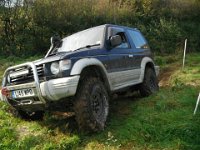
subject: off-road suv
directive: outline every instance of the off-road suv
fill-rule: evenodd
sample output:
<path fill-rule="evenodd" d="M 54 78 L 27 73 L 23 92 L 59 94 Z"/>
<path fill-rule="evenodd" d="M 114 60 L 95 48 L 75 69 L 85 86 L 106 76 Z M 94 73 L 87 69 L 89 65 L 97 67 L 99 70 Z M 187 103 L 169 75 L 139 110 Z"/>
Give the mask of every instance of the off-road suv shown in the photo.
<path fill-rule="evenodd" d="M 109 110 L 109 98 L 111 94 L 134 87 L 138 89 L 143 96 L 147 96 L 159 90 L 157 77 L 158 73 L 158 66 L 155 66 L 149 46 L 146 40 L 138 29 L 121 26 L 107 24 L 88 29 L 74 34 L 62 39 L 57 36 L 51 37 L 51 45 L 50 49 L 44 58 L 33 62 L 29 62 L 8 68 L 5 72 L 3 80 L 1 93 L 4 101 L 5 101 L 15 109 L 22 118 L 35 120 L 37 119 L 41 119 L 45 110 L 71 111 L 75 112 L 76 120 L 81 130 L 92 131 L 96 131 L 104 129 Z"/>

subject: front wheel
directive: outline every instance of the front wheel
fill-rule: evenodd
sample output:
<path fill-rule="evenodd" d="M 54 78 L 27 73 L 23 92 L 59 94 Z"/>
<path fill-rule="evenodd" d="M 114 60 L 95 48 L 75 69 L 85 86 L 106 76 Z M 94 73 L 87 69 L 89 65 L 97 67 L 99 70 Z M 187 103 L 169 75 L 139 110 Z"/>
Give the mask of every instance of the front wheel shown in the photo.
<path fill-rule="evenodd" d="M 140 84 L 139 90 L 141 95 L 145 97 L 150 95 L 158 91 L 159 89 L 158 80 L 155 72 L 151 67 L 150 69 L 149 67 L 145 69 L 145 73 L 143 83 Z"/>
<path fill-rule="evenodd" d="M 109 108 L 109 103 L 108 105 L 109 97 L 105 87 L 101 81 L 94 77 L 90 77 L 84 80 L 83 80 L 77 92 L 76 99 L 74 105 L 74 109 L 76 117 L 76 120 L 79 126 L 80 130 L 88 132 L 94 132 L 99 131 L 104 129 L 108 114 Z"/>

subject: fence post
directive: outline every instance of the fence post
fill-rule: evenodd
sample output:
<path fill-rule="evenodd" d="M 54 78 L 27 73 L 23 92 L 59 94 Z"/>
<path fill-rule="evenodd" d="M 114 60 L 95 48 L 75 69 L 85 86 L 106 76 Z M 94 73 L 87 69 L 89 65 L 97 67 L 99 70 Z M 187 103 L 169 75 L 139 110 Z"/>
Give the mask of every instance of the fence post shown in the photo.
<path fill-rule="evenodd" d="M 194 115 L 195 115 L 199 104 L 200 98 L 200 92 L 199 95 L 197 99 L 196 106 L 194 111 Z"/>
<path fill-rule="evenodd" d="M 182 69 L 184 69 L 185 63 L 185 59 L 186 51 L 187 43 L 187 39 L 185 39 L 184 51 L 183 58 L 183 62 Z"/>

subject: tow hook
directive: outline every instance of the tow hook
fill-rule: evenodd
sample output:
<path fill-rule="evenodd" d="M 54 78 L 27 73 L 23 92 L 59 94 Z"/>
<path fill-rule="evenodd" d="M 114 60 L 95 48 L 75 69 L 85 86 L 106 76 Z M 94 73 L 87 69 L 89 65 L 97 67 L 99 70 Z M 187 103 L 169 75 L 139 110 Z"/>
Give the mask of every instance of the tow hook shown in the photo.
<path fill-rule="evenodd" d="M 2 88 L 1 93 L 3 96 L 9 97 L 10 95 L 10 91 L 6 88 Z"/>

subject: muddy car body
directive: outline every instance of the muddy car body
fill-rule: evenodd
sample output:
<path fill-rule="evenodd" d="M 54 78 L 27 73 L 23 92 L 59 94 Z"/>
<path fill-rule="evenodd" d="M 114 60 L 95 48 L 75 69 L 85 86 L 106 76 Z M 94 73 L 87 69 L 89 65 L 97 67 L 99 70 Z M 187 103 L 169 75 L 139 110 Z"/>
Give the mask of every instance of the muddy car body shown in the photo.
<path fill-rule="evenodd" d="M 52 44 L 50 49 L 47 54 L 43 59 L 32 62 L 29 62 L 8 68 L 5 72 L 2 85 L 2 99 L 14 108 L 22 117 L 32 119 L 38 119 L 42 117 L 45 110 L 57 110 L 64 111 L 68 109 L 71 111 L 75 111 L 77 121 L 79 125 L 80 129 L 92 131 L 102 130 L 104 128 L 108 113 L 109 107 L 108 102 L 111 94 L 126 89 L 137 87 L 143 96 L 147 96 L 157 91 L 158 87 L 157 74 L 158 76 L 159 67 L 155 65 L 152 56 L 148 43 L 144 37 L 138 29 L 121 26 L 107 24 L 88 29 L 74 34 L 62 39 L 56 38 L 52 39 Z"/>

